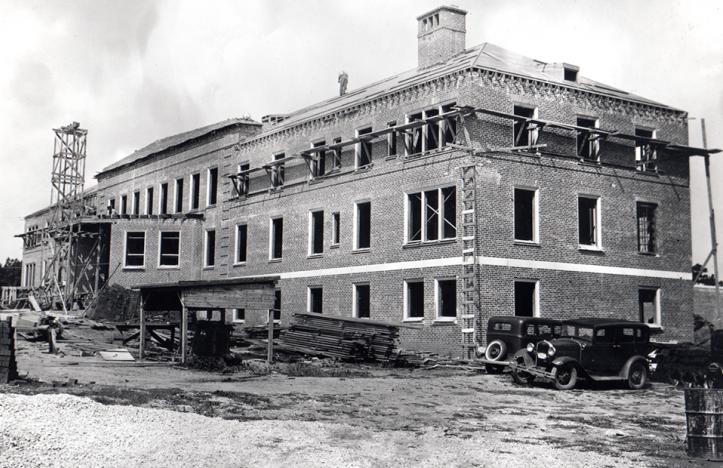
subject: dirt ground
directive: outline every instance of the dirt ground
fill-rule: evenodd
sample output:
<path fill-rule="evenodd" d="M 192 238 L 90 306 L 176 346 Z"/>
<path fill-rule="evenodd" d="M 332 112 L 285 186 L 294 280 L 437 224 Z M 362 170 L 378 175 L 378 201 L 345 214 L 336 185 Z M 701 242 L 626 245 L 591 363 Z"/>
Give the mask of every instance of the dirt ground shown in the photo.
<path fill-rule="evenodd" d="M 332 369 L 332 377 L 292 376 L 249 369 L 227 374 L 193 370 L 162 364 L 106 363 L 95 357 L 48 355 L 44 345 L 18 340 L 18 368 L 37 381 L 0 387 L 0 409 L 7 405 L 0 422 L 0 460 L 21 460 L 16 443 L 28 429 L 20 419 L 28 402 L 23 394 L 39 400 L 30 405 L 53 404 L 48 395 L 67 394 L 94 400 L 81 405 L 77 418 L 91 423 L 101 407 L 131 406 L 142 411 L 162 411 L 171 426 L 180 413 L 193 414 L 186 431 L 173 430 L 174 437 L 200 438 L 217 449 L 214 457 L 192 462 L 192 458 L 182 458 L 182 465 L 207 465 L 211 459 L 218 466 L 517 466 L 530 463 L 563 463 L 567 466 L 715 466 L 709 462 L 687 458 L 685 451 L 685 420 L 683 392 L 659 383 L 637 393 L 616 385 L 560 392 L 542 384 L 529 387 L 514 386 L 509 375 L 487 375 L 446 368 L 428 370 L 349 365 Z M 220 461 L 216 455 L 226 453 L 225 438 L 204 433 L 204 427 L 219 423 L 230 424 L 213 432 L 241 431 L 257 435 L 245 441 L 244 461 L 235 460 L 232 452 Z M 130 444 L 128 439 L 120 445 L 131 465 L 172 465 L 158 458 L 149 457 L 149 444 Z M 118 430 L 127 437 L 162 437 L 164 430 L 151 427 Z M 83 467 L 73 458 L 63 458 L 62 443 L 54 460 Z M 110 416 L 102 423 L 112 427 L 128 423 Z M 81 450 L 105 450 L 89 441 Z M 69 431 L 66 438 L 78 437 Z M 166 450 L 179 450 L 182 444 Z M 96 459 L 95 466 L 105 465 Z"/>

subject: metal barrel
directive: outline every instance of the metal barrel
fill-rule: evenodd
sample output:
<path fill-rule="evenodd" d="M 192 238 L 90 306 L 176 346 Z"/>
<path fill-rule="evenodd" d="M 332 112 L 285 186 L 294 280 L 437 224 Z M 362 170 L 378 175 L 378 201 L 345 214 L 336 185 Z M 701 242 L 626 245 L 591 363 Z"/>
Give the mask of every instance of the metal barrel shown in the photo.
<path fill-rule="evenodd" d="M 706 458 L 712 460 L 723 460 L 723 389 L 687 388 L 685 392 L 685 398 L 687 429 L 687 454 L 692 457 Z"/>

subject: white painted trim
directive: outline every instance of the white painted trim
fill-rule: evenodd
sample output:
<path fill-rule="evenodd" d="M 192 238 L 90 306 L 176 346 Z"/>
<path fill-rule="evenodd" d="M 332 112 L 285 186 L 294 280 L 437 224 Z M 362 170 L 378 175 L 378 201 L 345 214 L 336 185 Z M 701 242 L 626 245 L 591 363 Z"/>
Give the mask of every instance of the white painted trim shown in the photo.
<path fill-rule="evenodd" d="M 147 234 L 146 230 L 125 230 L 123 236 L 123 269 L 132 270 L 140 270 L 145 269 L 145 261 L 147 254 L 146 242 L 147 238 Z M 132 266 L 127 265 L 127 241 L 129 233 L 144 233 L 143 252 L 143 264 L 138 266 L 130 265 Z"/>
<path fill-rule="evenodd" d="M 488 266 L 498 266 L 514 268 L 521 268 L 615 275 L 627 276 L 682 280 L 691 281 L 693 277 L 691 272 L 683 272 L 664 270 L 657 270 L 584 264 L 541 261 L 495 257 L 478 256 L 479 265 Z M 358 274 L 451 266 L 461 266 L 463 262 L 462 257 L 449 257 L 434 259 L 363 265 L 313 270 L 306 270 L 245 276 L 245 277 L 268 276 L 278 276 L 282 279 L 290 279 L 351 274 Z"/>
<path fill-rule="evenodd" d="M 180 269 L 181 265 L 181 246 L 182 238 L 180 230 L 159 230 L 158 235 L 157 269 L 168 270 Z M 162 245 L 162 233 L 178 233 L 178 263 L 175 265 L 161 265 Z"/>

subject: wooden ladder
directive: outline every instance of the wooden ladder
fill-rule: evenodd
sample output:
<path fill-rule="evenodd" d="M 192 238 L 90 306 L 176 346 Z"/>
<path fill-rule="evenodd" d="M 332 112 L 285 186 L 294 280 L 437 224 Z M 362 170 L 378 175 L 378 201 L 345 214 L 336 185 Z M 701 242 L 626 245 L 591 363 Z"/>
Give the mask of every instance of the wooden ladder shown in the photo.
<path fill-rule="evenodd" d="M 476 319 L 478 315 L 479 301 L 479 290 L 477 286 L 478 261 L 476 235 L 476 202 L 475 165 L 461 166 L 462 186 L 462 291 L 462 300 L 461 323 L 463 359 L 474 359 L 477 345 L 476 328 Z"/>

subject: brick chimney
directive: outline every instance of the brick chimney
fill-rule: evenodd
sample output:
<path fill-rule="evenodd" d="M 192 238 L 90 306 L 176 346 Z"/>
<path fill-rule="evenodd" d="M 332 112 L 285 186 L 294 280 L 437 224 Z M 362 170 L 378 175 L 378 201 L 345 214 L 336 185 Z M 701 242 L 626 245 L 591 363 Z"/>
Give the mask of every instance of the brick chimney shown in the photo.
<path fill-rule="evenodd" d="M 418 17 L 418 68 L 424 68 L 442 62 L 465 50 L 465 17 L 467 12 L 455 6 L 441 6 L 431 11 Z"/>

